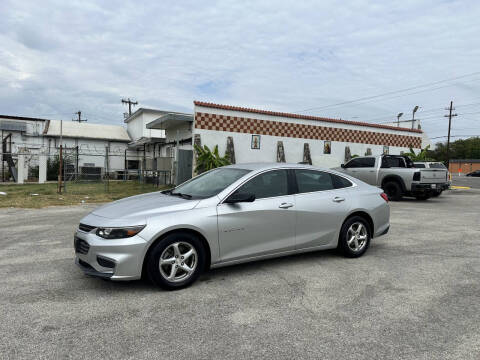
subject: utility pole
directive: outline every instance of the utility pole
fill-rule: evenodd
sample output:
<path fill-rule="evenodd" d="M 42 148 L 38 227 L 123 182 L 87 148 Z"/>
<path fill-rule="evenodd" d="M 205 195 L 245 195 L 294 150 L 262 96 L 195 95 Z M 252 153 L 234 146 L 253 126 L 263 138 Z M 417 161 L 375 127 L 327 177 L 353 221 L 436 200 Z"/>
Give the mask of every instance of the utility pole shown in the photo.
<path fill-rule="evenodd" d="M 450 153 L 450 143 L 451 125 L 451 121 L 452 117 L 458 116 L 458 114 L 452 114 L 453 109 L 454 111 L 453 105 L 453 101 L 450 102 L 450 107 L 444 109 L 449 111 L 449 114 L 443 116 L 449 118 L 448 132 L 447 143 L 447 169 L 449 169 Z"/>
<path fill-rule="evenodd" d="M 75 121 L 80 122 L 78 123 L 89 121 L 86 119 L 82 119 L 81 116 L 81 111 L 79 111 L 75 113 L 78 117 L 77 119 L 72 119 L 72 121 Z"/>
<path fill-rule="evenodd" d="M 63 130 L 63 122 L 61 119 L 60 124 L 60 146 L 59 161 L 59 165 L 58 184 L 58 193 L 61 194 L 62 192 L 62 176 L 63 156 Z"/>
<path fill-rule="evenodd" d="M 138 103 L 137 101 L 133 101 L 129 98 L 127 99 L 122 99 L 121 102 L 125 104 L 128 104 L 129 112 L 129 117 L 132 113 L 132 105 L 134 106 L 138 105 Z"/>

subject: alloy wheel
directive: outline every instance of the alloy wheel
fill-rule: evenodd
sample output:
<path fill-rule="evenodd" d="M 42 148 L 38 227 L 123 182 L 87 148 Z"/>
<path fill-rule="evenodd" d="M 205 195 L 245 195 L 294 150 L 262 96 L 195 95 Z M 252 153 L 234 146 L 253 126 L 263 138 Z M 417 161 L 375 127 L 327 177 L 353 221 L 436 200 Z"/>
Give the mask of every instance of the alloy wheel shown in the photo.
<path fill-rule="evenodd" d="M 366 226 L 360 222 L 354 222 L 349 228 L 347 232 L 347 244 L 350 249 L 355 252 L 359 252 L 366 246 L 368 238 L 368 234 Z"/>
<path fill-rule="evenodd" d="M 176 242 L 167 246 L 160 256 L 159 265 L 160 274 L 168 281 L 173 282 L 178 282 L 186 280 L 194 273 L 197 266 L 198 258 L 197 252 L 193 246 L 186 242 Z"/>

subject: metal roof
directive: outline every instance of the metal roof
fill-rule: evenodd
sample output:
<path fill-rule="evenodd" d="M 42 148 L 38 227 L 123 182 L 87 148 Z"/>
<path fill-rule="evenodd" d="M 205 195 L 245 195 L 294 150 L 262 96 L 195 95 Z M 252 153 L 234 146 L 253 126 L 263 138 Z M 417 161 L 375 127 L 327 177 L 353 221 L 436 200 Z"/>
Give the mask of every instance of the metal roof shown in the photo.
<path fill-rule="evenodd" d="M 179 112 L 167 111 L 155 109 L 145 108 L 139 108 L 137 110 L 124 120 L 125 124 L 129 122 L 138 116 L 140 116 L 142 113 L 147 112 L 158 114 L 160 116 L 166 114 L 173 114 L 188 115 L 192 116 L 194 115 Z"/>
<path fill-rule="evenodd" d="M 15 120 L 21 120 L 38 121 L 49 121 L 46 119 L 37 118 L 18 116 L 4 115 L 0 115 L 0 118 L 4 119 Z"/>
<path fill-rule="evenodd" d="M 118 125 L 109 125 L 82 123 L 71 121 L 63 121 L 62 128 L 62 136 L 69 138 L 78 138 L 95 139 L 111 141 L 126 142 L 130 142 L 131 140 L 125 128 Z M 49 120 L 44 132 L 44 136 L 60 137 L 60 127 L 61 121 L 57 120 Z"/>
<path fill-rule="evenodd" d="M 170 127 L 174 127 L 178 125 L 183 122 L 193 122 L 193 115 L 189 114 L 173 113 L 167 113 L 147 124 L 146 127 L 148 129 L 162 129 L 164 130 Z"/>

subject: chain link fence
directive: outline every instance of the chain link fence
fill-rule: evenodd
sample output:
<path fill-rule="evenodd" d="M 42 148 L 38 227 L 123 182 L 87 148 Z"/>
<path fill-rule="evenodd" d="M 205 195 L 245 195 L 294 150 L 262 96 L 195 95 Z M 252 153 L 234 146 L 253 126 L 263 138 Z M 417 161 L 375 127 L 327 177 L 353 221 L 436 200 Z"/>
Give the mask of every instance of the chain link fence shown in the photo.
<path fill-rule="evenodd" d="M 110 151 L 107 147 L 102 151 L 83 151 L 77 147 L 63 148 L 61 156 L 59 148 L 49 152 L 44 149 L 33 151 L 23 150 L 16 153 L 0 152 L 0 182 L 17 182 L 19 176 L 23 177 L 23 182 L 38 183 L 41 176 L 40 171 L 40 162 L 46 160 L 46 182 L 57 182 L 61 179 L 61 191 L 67 193 L 85 193 L 86 190 L 90 189 L 100 192 L 108 192 L 122 184 L 128 184 L 129 189 L 141 192 L 163 188 L 171 186 L 172 180 L 172 174 L 170 169 L 163 164 L 169 164 L 169 158 L 154 158 L 144 155 L 130 154 L 125 151 L 121 153 Z M 158 168 L 159 163 L 164 165 L 162 169 Z M 23 169 L 19 170 L 23 165 Z"/>

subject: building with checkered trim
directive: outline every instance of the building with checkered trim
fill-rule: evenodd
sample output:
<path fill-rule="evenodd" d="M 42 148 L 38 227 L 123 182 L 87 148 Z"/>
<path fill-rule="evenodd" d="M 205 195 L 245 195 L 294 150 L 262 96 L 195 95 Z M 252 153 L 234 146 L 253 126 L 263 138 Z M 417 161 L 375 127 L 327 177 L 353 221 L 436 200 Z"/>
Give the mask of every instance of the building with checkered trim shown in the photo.
<path fill-rule="evenodd" d="M 377 155 L 382 153 L 397 154 L 408 152 L 410 147 L 417 149 L 423 148 L 430 143 L 423 130 L 402 128 L 394 126 L 277 112 L 194 101 L 194 117 L 180 117 L 172 114 L 147 124 L 147 128 L 165 130 L 167 138 L 178 141 L 180 154 L 176 152 L 177 161 L 184 163 L 177 166 L 186 174 L 196 165 L 189 159 L 193 159 L 193 143 L 207 145 L 211 150 L 218 144 L 220 155 L 228 153 L 232 162 L 238 163 L 253 162 L 270 162 L 283 161 L 293 163 L 303 162 L 323 167 L 337 167 L 354 155 L 363 156 L 367 154 Z M 184 175 L 177 180 L 184 180 Z M 188 145 L 184 140 L 189 139 Z"/>

